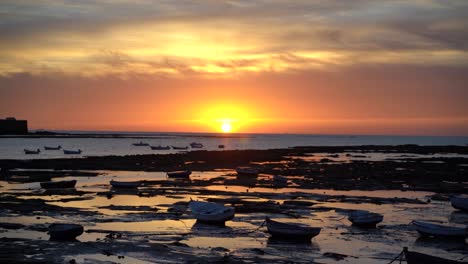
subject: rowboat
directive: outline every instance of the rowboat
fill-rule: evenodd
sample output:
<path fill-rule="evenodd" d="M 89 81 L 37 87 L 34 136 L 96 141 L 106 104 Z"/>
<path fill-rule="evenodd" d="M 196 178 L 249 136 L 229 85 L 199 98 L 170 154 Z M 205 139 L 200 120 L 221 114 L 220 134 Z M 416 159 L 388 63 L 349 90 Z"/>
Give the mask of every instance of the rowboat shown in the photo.
<path fill-rule="evenodd" d="M 25 154 L 39 154 L 40 153 L 40 149 L 34 150 L 32 150 L 24 149 Z"/>
<path fill-rule="evenodd" d="M 169 146 L 163 146 L 157 145 L 159 146 L 151 146 L 149 147 L 153 150 L 169 150 L 172 148 Z"/>
<path fill-rule="evenodd" d="M 62 148 L 59 144 L 57 147 L 54 147 L 44 146 L 45 151 L 46 150 L 60 150 Z"/>
<path fill-rule="evenodd" d="M 192 213 L 199 222 L 207 223 L 212 224 L 224 224 L 224 222 L 230 220 L 234 217 L 235 211 L 234 207 L 227 207 L 221 204 L 209 202 L 195 201 L 191 201 L 189 204 L 189 208 L 191 209 Z"/>
<path fill-rule="evenodd" d="M 183 147 L 173 146 L 171 147 L 175 150 L 188 150 L 188 147 L 187 146 Z"/>
<path fill-rule="evenodd" d="M 417 252 L 410 251 L 405 247 L 403 251 L 405 256 L 406 262 L 409 264 L 456 264 L 467 263 L 453 260 L 446 259 L 425 254 Z"/>
<path fill-rule="evenodd" d="M 116 181 L 112 180 L 111 179 L 110 184 L 113 188 L 136 188 L 142 185 L 142 182 L 140 181 Z"/>
<path fill-rule="evenodd" d="M 364 210 L 358 210 L 350 213 L 348 217 L 348 220 L 353 223 L 353 225 L 359 226 L 362 227 L 374 227 L 379 223 L 383 221 L 383 215 L 376 213 L 369 212 Z"/>
<path fill-rule="evenodd" d="M 77 181 L 75 180 L 70 180 L 68 181 L 55 181 L 41 182 L 40 184 L 41 188 L 47 189 L 62 188 L 74 188 L 75 186 Z"/>
<path fill-rule="evenodd" d="M 253 176 L 257 176 L 259 174 L 259 170 L 255 168 L 251 167 L 238 167 L 237 166 L 236 171 L 238 175 Z"/>
<path fill-rule="evenodd" d="M 66 241 L 75 240 L 77 236 L 79 236 L 83 233 L 84 229 L 82 225 L 76 224 L 53 224 L 48 227 L 50 228 L 49 229 L 48 233 L 50 236 L 50 240 L 55 240 Z"/>
<path fill-rule="evenodd" d="M 141 141 L 137 143 L 134 143 L 131 145 L 136 146 L 149 146 L 149 143 L 146 143 Z"/>
<path fill-rule="evenodd" d="M 190 144 L 191 148 L 202 148 L 205 146 L 201 143 L 193 142 Z"/>
<path fill-rule="evenodd" d="M 307 226 L 300 224 L 295 224 L 283 223 L 276 221 L 272 220 L 267 216 L 266 223 L 268 232 L 272 235 L 273 238 L 285 239 L 290 240 L 294 240 L 309 241 L 320 233 L 321 228 Z"/>
<path fill-rule="evenodd" d="M 81 149 L 75 150 L 64 150 L 66 149 L 63 150 L 64 154 L 81 154 L 82 152 L 82 150 Z"/>
<path fill-rule="evenodd" d="M 412 221 L 412 223 L 415 227 L 418 232 L 423 236 L 434 236 L 438 237 L 457 238 L 462 238 L 466 237 L 468 233 L 468 229 L 466 227 L 452 226 L 436 224 L 428 222 L 422 221 Z"/>
<path fill-rule="evenodd" d="M 167 176 L 170 178 L 188 178 L 191 174 L 192 172 L 189 170 L 185 170 L 183 171 L 177 171 L 167 172 Z"/>
<path fill-rule="evenodd" d="M 468 195 L 464 194 L 463 195 L 453 196 L 451 199 L 451 203 L 454 208 L 467 212 L 468 212 Z"/>

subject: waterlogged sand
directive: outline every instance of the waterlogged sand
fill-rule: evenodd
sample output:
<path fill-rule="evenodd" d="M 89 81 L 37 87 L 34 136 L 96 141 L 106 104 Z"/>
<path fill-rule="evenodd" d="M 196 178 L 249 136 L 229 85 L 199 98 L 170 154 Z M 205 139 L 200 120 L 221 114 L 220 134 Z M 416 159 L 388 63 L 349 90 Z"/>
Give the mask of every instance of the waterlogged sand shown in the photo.
<path fill-rule="evenodd" d="M 318 177 L 311 181 L 310 173 L 296 173 L 306 168 L 304 159 L 295 158 L 266 161 L 258 161 L 254 164 L 265 172 L 256 177 L 238 177 L 231 168 L 205 171 L 194 171 L 189 180 L 177 180 L 167 179 L 163 171 L 145 171 L 87 170 L 62 171 L 12 170 L 0 181 L 0 262 L 5 263 L 20 261 L 35 263 L 194 263 L 217 262 L 380 263 L 387 263 L 398 255 L 405 245 L 412 250 L 448 258 L 461 260 L 468 255 L 467 241 L 455 241 L 421 238 L 410 224 L 412 220 L 429 220 L 447 223 L 468 225 L 468 214 L 453 209 L 447 199 L 451 193 L 444 189 L 435 195 L 436 182 L 432 177 L 424 191 L 417 191 L 403 183 L 397 189 L 379 188 L 381 182 L 377 182 L 366 189 L 355 190 L 348 188 L 317 188 L 316 183 L 324 180 Z M 309 243 L 298 244 L 272 240 L 262 225 L 266 216 L 286 222 L 298 222 L 322 228 L 322 232 Z M 187 206 L 190 199 L 219 202 L 236 207 L 236 216 L 223 227 L 204 225 L 196 222 Z M 82 223 L 86 232 L 73 242 L 56 242 L 48 240 L 47 228 L 50 223 Z M 384 214 L 384 221 L 375 229 L 362 229 L 351 225 L 347 218 L 347 213 L 359 209 L 363 209 Z M 76 179 L 78 183 L 74 190 L 44 191 L 36 180 L 52 175 L 52 180 Z M 336 169 L 344 164 L 354 164 L 353 168 L 362 168 L 367 173 L 367 166 L 351 161 L 333 161 L 328 165 L 329 160 L 310 161 L 310 168 Z M 113 190 L 109 185 L 110 179 L 119 180 L 144 180 L 144 186 L 134 190 Z M 444 160 L 443 166 L 450 168 L 446 175 L 460 175 L 466 167 L 458 165 L 467 163 L 463 157 L 455 157 L 458 163 L 453 162 L 454 157 L 439 157 Z M 393 168 L 433 168 L 438 163 L 406 162 Z M 270 171 L 282 170 L 288 179 L 287 185 L 274 184 Z M 313 154 L 323 159 L 335 153 Z M 346 158 L 345 152 L 338 155 L 328 159 Z M 388 164 L 372 164 L 386 168 Z M 311 155 L 293 155 L 297 157 L 306 157 Z M 339 185 L 340 181 L 335 179 L 333 184 Z M 365 186 L 357 181 L 356 186 Z"/>

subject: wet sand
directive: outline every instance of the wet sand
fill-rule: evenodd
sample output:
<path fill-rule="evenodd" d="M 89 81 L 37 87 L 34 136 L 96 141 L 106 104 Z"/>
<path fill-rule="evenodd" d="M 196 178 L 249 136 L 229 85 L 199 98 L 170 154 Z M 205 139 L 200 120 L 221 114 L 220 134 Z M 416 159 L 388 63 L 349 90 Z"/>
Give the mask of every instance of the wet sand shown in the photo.
<path fill-rule="evenodd" d="M 30 263 L 202 263 L 208 262 L 313 263 L 387 263 L 399 254 L 404 246 L 416 251 L 458 260 L 468 255 L 467 241 L 451 241 L 421 238 L 409 223 L 413 220 L 429 220 L 468 225 L 468 214 L 453 209 L 448 201 L 449 194 L 467 192 L 467 147 L 426 147 L 406 146 L 388 147 L 368 146 L 362 147 L 300 148 L 264 151 L 224 151 L 216 152 L 200 151 L 170 155 L 158 155 L 52 160 L 17 161 L 0 160 L 2 166 L 0 221 L 0 262 L 5 263 L 23 262 Z M 322 228 L 322 232 L 309 243 L 301 244 L 272 240 L 262 224 L 266 216 L 287 222 L 299 222 Z M 196 223 L 188 208 L 189 199 L 212 201 L 234 206 L 237 215 L 224 228 Z M 47 228 L 50 223 L 73 222 L 85 226 L 85 233 L 72 242 L 48 241 Z M 359 208 L 384 214 L 384 221 L 375 229 L 362 229 L 351 225 L 347 218 L 347 213 Z M 49 179 L 56 180 L 78 180 L 76 189 L 49 191 L 40 188 L 39 182 Z M 112 180 L 143 180 L 143 186 L 133 190 L 112 189 L 108 183 Z M 183 168 L 195 170 L 188 180 L 167 179 L 164 171 Z M 242 165 L 256 166 L 262 173 L 257 177 L 237 176 L 233 168 Z M 272 177 L 275 173 L 288 178 L 287 184 L 276 183 Z"/>

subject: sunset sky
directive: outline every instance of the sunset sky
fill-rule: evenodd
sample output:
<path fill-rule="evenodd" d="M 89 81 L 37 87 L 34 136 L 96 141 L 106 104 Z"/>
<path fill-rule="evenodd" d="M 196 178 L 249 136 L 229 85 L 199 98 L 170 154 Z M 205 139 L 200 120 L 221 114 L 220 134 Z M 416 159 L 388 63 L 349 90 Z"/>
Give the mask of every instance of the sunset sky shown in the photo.
<path fill-rule="evenodd" d="M 436 135 L 468 135 L 468 1 L 440 0 L 391 1 L 385 0 L 322 0 L 276 1 L 256 0 L 246 1 L 224 0 L 189 1 L 113 0 L 1 0 L 0 8 L 0 118 L 11 116 L 29 120 L 29 128 L 84 130 L 218 132 L 229 123 L 233 132 L 258 133 L 367 134 Z"/>

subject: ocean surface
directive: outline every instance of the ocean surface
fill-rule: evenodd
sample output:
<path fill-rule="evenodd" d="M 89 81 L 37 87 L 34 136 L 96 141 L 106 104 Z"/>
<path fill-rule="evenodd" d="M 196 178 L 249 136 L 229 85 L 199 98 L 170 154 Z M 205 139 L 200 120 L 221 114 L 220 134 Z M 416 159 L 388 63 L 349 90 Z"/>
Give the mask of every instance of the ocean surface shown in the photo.
<path fill-rule="evenodd" d="M 115 137 L 109 137 L 110 134 L 98 132 L 87 132 L 99 135 L 92 137 L 68 137 L 52 138 L 48 137 L 40 138 L 22 138 L 0 137 L 0 159 L 37 159 L 116 155 L 155 154 L 175 153 L 181 150 L 152 150 L 149 146 L 141 147 L 133 146 L 132 143 L 144 142 L 154 146 L 168 146 L 189 147 L 188 151 L 194 150 L 188 145 L 193 142 L 203 143 L 203 150 L 219 150 L 219 145 L 225 145 L 224 150 L 263 149 L 285 148 L 299 146 L 345 146 L 368 145 L 396 145 L 407 144 L 430 145 L 468 145 L 468 137 L 457 136 L 389 136 L 347 135 L 308 135 L 286 134 L 231 134 L 227 135 L 194 133 L 132 133 L 125 132 L 119 133 L 111 132 Z M 55 147 L 59 145 L 68 150 L 82 149 L 82 155 L 64 155 L 63 150 L 44 150 L 44 146 Z M 40 149 L 42 153 L 35 155 L 25 155 L 24 148 L 33 150 Z"/>

